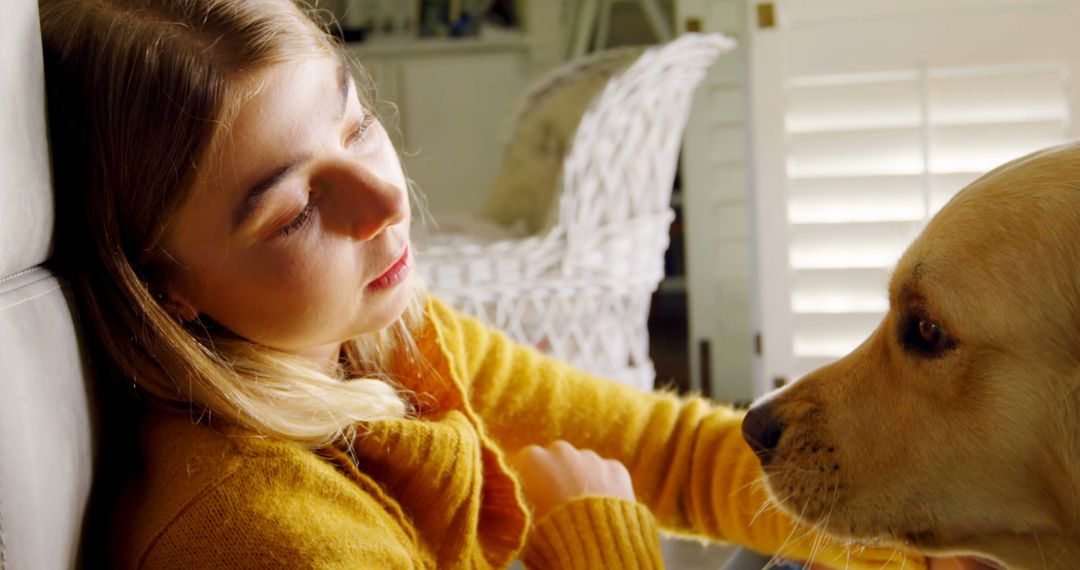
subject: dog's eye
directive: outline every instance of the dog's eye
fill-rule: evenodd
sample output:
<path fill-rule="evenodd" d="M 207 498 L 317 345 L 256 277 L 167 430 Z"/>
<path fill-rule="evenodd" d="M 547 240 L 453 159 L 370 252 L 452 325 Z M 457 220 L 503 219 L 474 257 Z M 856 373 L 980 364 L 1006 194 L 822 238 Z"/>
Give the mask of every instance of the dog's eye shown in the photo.
<path fill-rule="evenodd" d="M 923 319 L 918 322 L 918 327 L 919 333 L 924 343 L 928 346 L 936 346 L 940 341 L 942 334 L 942 330 L 938 324 L 928 320 Z"/>
<path fill-rule="evenodd" d="M 926 356 L 938 356 L 956 346 L 953 338 L 936 322 L 927 318 L 910 317 L 903 326 L 901 337 L 905 348 Z"/>

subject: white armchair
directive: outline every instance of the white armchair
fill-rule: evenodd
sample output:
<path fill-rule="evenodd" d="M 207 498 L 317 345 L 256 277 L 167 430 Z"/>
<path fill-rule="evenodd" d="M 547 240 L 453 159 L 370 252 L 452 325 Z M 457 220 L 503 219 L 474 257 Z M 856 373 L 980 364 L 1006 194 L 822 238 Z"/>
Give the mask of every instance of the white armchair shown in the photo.
<path fill-rule="evenodd" d="M 613 50 L 575 61 L 551 74 L 527 95 L 515 122 L 514 135 L 487 208 L 473 218 L 453 218 L 428 235 L 418 236 L 420 267 L 432 291 L 453 306 L 506 331 L 510 336 L 592 372 L 647 390 L 653 387 L 655 371 L 648 352 L 647 318 L 652 294 L 663 277 L 663 258 L 673 217 L 670 202 L 682 134 L 694 92 L 712 62 L 735 43 L 724 36 L 687 34 L 670 43 L 645 50 Z"/>

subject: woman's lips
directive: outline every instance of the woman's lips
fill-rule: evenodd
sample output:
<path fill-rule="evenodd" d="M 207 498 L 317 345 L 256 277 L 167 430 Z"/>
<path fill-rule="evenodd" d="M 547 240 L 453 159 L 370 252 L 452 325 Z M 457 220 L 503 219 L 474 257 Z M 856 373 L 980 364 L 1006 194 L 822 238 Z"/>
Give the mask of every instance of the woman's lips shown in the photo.
<path fill-rule="evenodd" d="M 382 274 L 367 285 L 366 288 L 369 291 L 375 291 L 385 289 L 401 283 L 411 272 L 411 262 L 410 249 L 407 245 L 400 257 Z"/>

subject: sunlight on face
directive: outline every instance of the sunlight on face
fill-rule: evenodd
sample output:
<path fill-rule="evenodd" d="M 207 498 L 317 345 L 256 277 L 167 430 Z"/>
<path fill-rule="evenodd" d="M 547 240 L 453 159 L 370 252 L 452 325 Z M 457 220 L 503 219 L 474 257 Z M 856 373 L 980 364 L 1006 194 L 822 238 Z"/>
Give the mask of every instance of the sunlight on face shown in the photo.
<path fill-rule="evenodd" d="M 276 65 L 260 73 L 262 88 L 243 105 L 218 155 L 203 163 L 192 196 L 175 217 L 166 247 L 183 267 L 169 285 L 169 295 L 251 341 L 325 362 L 335 362 L 343 340 L 386 327 L 402 314 L 412 294 L 411 257 L 408 238 L 410 215 L 405 180 L 398 158 L 384 128 L 360 104 L 346 66 L 330 57 Z"/>

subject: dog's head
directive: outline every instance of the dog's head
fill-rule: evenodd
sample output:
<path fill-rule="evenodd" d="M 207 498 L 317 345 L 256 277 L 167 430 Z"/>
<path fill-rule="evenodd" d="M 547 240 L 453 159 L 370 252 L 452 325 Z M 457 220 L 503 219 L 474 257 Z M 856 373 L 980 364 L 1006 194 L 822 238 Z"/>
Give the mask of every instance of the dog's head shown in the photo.
<path fill-rule="evenodd" d="M 989 551 L 1003 545 L 1060 535 L 1080 544 L 1080 336 L 1080 145 L 1045 150 L 1000 167 L 959 193 L 927 226 L 897 264 L 888 290 L 890 309 L 877 330 L 848 356 L 807 376 L 756 404 L 744 421 L 744 433 L 761 458 L 770 492 L 784 509 L 839 536 L 907 544 L 932 552 L 980 552 L 1006 558 L 1013 555 Z"/>

